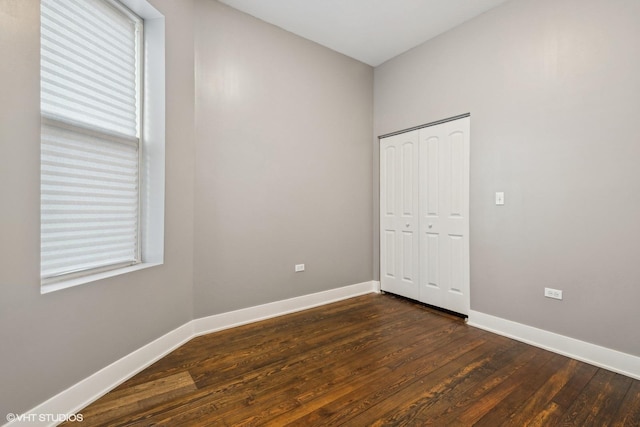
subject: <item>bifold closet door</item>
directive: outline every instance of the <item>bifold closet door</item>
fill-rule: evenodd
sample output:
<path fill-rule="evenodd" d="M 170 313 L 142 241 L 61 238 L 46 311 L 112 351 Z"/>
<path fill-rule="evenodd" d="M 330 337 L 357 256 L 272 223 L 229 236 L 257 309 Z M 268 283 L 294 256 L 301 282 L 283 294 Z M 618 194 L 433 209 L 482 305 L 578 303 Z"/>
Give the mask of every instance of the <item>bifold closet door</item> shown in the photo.
<path fill-rule="evenodd" d="M 466 315 L 469 311 L 469 143 L 470 118 L 456 120 L 380 139 L 380 188 L 381 290 L 400 295 Z"/>
<path fill-rule="evenodd" d="M 419 300 L 428 304 L 444 308 L 468 316 L 470 307 L 469 245 L 469 165 L 470 153 L 469 140 L 470 120 L 469 117 L 425 128 L 420 130 L 420 283 Z"/>
<path fill-rule="evenodd" d="M 380 168 L 381 190 L 380 194 L 381 250 L 381 290 L 414 299 L 419 299 L 419 276 L 420 272 L 419 253 L 419 137 L 418 130 L 382 139 L 380 149 Z"/>

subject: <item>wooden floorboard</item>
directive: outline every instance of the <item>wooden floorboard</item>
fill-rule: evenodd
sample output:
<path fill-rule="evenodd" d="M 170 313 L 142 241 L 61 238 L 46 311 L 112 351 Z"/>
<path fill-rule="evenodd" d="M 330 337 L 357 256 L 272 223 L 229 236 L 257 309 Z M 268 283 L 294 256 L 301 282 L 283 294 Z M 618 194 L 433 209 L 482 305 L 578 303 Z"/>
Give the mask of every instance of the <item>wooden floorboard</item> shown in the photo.
<path fill-rule="evenodd" d="M 514 426 L 640 426 L 640 382 L 627 377 L 468 326 L 463 320 L 393 295 L 372 294 L 195 338 L 80 411 L 84 416 L 83 426 L 244 426 L 260 425 L 283 426 Z"/>

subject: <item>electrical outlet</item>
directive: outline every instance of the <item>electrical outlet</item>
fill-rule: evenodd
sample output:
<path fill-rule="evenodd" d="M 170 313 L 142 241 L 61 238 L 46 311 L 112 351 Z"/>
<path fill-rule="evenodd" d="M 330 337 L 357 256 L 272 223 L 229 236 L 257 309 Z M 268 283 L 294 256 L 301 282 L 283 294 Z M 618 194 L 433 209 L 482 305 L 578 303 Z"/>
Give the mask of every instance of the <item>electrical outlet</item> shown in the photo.
<path fill-rule="evenodd" d="M 296 264 L 295 267 L 295 272 L 301 272 L 305 271 L 305 265 L 303 264 Z"/>
<path fill-rule="evenodd" d="M 544 291 L 544 296 L 550 298 L 561 300 L 563 299 L 562 290 L 560 290 L 549 288 L 545 288 Z"/>

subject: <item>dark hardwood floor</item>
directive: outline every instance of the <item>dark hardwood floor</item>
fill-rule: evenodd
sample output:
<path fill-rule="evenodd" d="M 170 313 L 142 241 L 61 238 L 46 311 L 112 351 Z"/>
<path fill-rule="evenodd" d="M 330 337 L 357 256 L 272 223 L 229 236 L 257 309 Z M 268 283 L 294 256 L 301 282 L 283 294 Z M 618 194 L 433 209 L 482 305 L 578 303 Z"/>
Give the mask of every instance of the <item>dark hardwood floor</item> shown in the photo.
<path fill-rule="evenodd" d="M 137 426 L 161 425 L 174 426 L 261 425 L 430 426 L 640 426 L 640 382 L 627 377 L 468 326 L 462 320 L 394 296 L 372 294 L 297 313 L 195 338 L 81 411 L 84 417 L 82 425 Z"/>

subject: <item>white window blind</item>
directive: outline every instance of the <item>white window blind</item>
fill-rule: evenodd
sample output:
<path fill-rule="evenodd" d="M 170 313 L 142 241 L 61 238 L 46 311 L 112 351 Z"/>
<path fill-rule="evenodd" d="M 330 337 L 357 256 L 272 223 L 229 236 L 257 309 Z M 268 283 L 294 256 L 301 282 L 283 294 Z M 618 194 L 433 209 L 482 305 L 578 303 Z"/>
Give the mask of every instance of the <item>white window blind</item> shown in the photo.
<path fill-rule="evenodd" d="M 140 262 L 139 236 L 140 90 L 140 68 L 141 20 L 114 2 L 103 0 L 41 0 L 41 274 L 43 281 L 59 279 L 74 274 Z"/>

